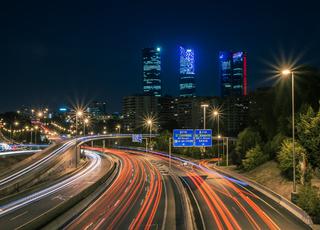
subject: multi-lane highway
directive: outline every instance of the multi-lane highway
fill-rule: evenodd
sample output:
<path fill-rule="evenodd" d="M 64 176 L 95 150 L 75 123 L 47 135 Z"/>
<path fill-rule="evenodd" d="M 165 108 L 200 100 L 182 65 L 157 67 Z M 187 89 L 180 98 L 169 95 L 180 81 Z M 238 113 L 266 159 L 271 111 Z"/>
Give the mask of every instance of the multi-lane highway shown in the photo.
<path fill-rule="evenodd" d="M 75 145 L 76 141 L 74 140 L 69 140 L 50 147 L 43 151 L 37 153 L 21 162 L 20 162 L 8 169 L 0 175 L 0 190 L 3 190 L 7 188 L 20 181 L 23 181 L 24 178 L 33 175 L 37 175 L 43 167 L 47 165 L 54 159 Z"/>
<path fill-rule="evenodd" d="M 109 171 L 114 164 L 114 160 L 107 156 L 102 157 L 95 152 L 87 151 L 85 154 L 89 160 L 89 164 L 71 176 L 67 177 L 63 180 L 43 189 L 32 192 L 27 195 L 11 201 L 0 206 L 0 226 L 6 226 L 6 229 L 13 229 L 34 226 L 37 226 L 32 223 L 40 224 L 44 221 L 40 219 L 45 215 L 50 216 L 50 212 L 61 205 L 63 205 L 65 201 L 75 196 L 88 187 L 95 183 Z M 49 219 L 45 221 L 51 221 Z"/>
<path fill-rule="evenodd" d="M 252 188 L 244 182 L 218 173 L 205 165 L 173 156 L 170 161 L 165 153 L 151 152 L 147 153 L 132 149 L 115 149 L 87 148 L 86 155 L 89 160 L 87 165 L 76 173 L 46 187 L 40 188 L 0 204 L 0 226 L 5 226 L 9 229 L 22 228 L 37 223 L 41 225 L 50 222 L 52 218 L 44 219 L 43 216 L 49 213 L 80 193 L 86 188 L 95 183 L 109 171 L 113 165 L 117 165 L 108 183 L 103 184 L 100 188 L 101 193 L 93 194 L 97 197 L 89 206 L 85 206 L 79 213 L 71 218 L 62 216 L 59 221 L 64 222 L 63 226 L 67 229 L 205 229 L 308 229 L 309 227 L 291 213 L 275 202 Z M 53 148 L 49 148 L 41 158 L 36 158 L 23 168 L 18 167 L 11 174 L 0 176 L 0 187 L 7 186 L 37 171 L 57 156 L 78 144 L 98 137 L 91 137 L 67 141 Z"/>
<path fill-rule="evenodd" d="M 104 191 L 96 201 L 66 227 L 66 229 L 150 229 L 269 229 L 308 229 L 309 227 L 278 204 L 251 188 L 246 184 L 233 178 L 229 178 L 189 161 L 178 158 L 172 159 L 170 170 L 167 156 L 133 151 L 106 149 L 95 149 L 102 151 L 120 160 L 121 166 L 119 173 L 112 184 Z"/>

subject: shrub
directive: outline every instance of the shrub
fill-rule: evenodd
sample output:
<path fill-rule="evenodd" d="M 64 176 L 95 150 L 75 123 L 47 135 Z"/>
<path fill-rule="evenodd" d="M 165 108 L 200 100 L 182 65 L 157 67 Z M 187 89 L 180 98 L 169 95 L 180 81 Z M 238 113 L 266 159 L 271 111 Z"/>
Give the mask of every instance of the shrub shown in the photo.
<path fill-rule="evenodd" d="M 277 159 L 279 163 L 279 167 L 283 175 L 290 179 L 294 178 L 293 177 L 293 169 L 292 148 L 292 140 L 288 138 L 286 138 L 282 143 L 282 144 L 277 156 Z M 300 179 L 302 184 L 304 184 L 305 179 L 308 178 L 307 172 L 310 172 L 307 167 L 306 155 L 306 151 L 303 147 L 299 142 L 295 142 L 295 149 L 296 175 L 298 179 Z"/>
<path fill-rule="evenodd" d="M 309 185 L 310 186 L 303 186 L 300 190 L 298 194 L 298 196 L 297 205 L 307 212 L 312 218 L 315 224 L 319 224 L 320 222 L 320 198 L 319 189 L 315 187 L 313 187 Z"/>
<path fill-rule="evenodd" d="M 261 138 L 259 133 L 250 128 L 247 128 L 241 132 L 238 136 L 235 151 L 236 149 L 237 159 L 237 164 L 241 164 L 242 163 L 242 159 L 245 157 L 246 153 L 249 149 L 254 148 L 256 145 L 261 143 Z"/>
<path fill-rule="evenodd" d="M 246 155 L 244 160 L 242 160 L 243 169 L 246 171 L 252 170 L 253 169 L 265 162 L 268 158 L 262 151 L 260 145 L 256 145 L 255 147 L 247 151 Z"/>

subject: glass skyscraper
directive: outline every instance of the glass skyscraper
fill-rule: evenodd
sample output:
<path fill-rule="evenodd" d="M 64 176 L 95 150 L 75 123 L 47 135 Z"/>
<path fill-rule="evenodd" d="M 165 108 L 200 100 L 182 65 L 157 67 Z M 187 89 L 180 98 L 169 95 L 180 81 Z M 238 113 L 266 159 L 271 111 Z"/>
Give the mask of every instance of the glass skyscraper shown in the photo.
<path fill-rule="evenodd" d="M 194 50 L 190 49 L 184 49 L 186 48 L 180 46 L 180 75 L 179 79 L 180 97 L 190 97 L 195 96 L 195 63 Z"/>
<path fill-rule="evenodd" d="M 159 97 L 160 95 L 161 97 L 161 80 L 160 76 L 161 68 L 161 63 L 160 48 L 145 48 L 142 50 L 143 66 L 143 91 L 145 95 L 150 95 Z"/>
<path fill-rule="evenodd" d="M 241 51 L 239 52 L 234 52 L 224 51 L 219 53 L 219 67 L 220 71 L 221 93 L 221 97 L 232 96 L 243 96 L 247 95 L 247 60 L 246 53 Z"/>

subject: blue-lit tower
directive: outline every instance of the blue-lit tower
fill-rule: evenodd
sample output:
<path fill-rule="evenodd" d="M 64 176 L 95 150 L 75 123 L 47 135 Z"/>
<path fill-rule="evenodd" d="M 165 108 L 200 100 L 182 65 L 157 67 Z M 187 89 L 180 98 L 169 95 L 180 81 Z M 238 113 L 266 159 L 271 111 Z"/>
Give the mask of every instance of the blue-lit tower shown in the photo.
<path fill-rule="evenodd" d="M 190 49 L 184 49 L 186 48 L 180 46 L 180 75 L 179 79 L 180 97 L 191 97 L 195 96 L 195 61 L 194 50 Z"/>
<path fill-rule="evenodd" d="M 142 50 L 143 68 L 143 90 L 144 94 L 149 95 L 160 97 L 161 95 L 161 80 L 160 76 L 161 68 L 161 63 L 160 48 L 145 48 Z"/>
<path fill-rule="evenodd" d="M 241 51 L 237 52 L 224 51 L 219 53 L 219 62 L 221 94 L 222 97 L 231 96 L 243 96 L 247 95 L 247 60 L 246 53 Z"/>

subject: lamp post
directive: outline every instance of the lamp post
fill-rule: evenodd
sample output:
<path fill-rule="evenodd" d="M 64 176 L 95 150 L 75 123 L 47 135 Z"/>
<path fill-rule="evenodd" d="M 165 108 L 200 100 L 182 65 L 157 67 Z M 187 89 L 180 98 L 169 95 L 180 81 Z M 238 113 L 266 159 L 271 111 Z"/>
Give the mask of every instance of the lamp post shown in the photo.
<path fill-rule="evenodd" d="M 35 144 L 37 144 L 37 131 L 39 127 L 37 126 L 35 126 Z"/>
<path fill-rule="evenodd" d="M 77 110 L 79 111 L 76 111 L 76 137 L 78 134 L 78 117 L 80 117 L 84 114 L 83 113 L 81 110 Z"/>
<path fill-rule="evenodd" d="M 12 128 L 12 124 L 10 124 L 10 139 L 12 142 L 13 145 L 12 135 L 13 131 Z M 19 124 L 18 120 L 17 122 L 16 120 L 13 124 L 15 125 L 13 126 L 18 126 Z"/>
<path fill-rule="evenodd" d="M 147 122 L 146 120 L 147 125 L 149 128 L 149 149 L 151 149 L 151 142 L 152 128 L 153 123 L 152 119 L 147 119 Z"/>
<path fill-rule="evenodd" d="M 203 109 L 203 129 L 206 129 L 206 108 L 210 105 L 206 104 L 202 104 L 201 106 Z"/>
<path fill-rule="evenodd" d="M 86 126 L 89 122 L 89 120 L 90 119 L 86 118 L 84 120 L 83 132 L 83 136 L 85 136 L 85 132 Z"/>
<path fill-rule="evenodd" d="M 116 127 L 116 128 L 118 132 L 119 135 L 121 132 L 121 125 L 118 124 Z"/>
<path fill-rule="evenodd" d="M 218 166 L 220 163 L 220 150 L 219 146 L 220 142 L 220 137 L 221 139 L 220 132 L 219 119 L 219 115 L 220 115 L 218 110 L 214 110 L 213 113 L 214 117 L 217 117 L 217 133 L 218 141 L 217 139 L 218 153 Z"/>
<path fill-rule="evenodd" d="M 43 115 L 43 112 L 40 111 L 37 113 L 37 117 L 39 118 L 39 122 L 42 117 Z"/>
<path fill-rule="evenodd" d="M 121 125 L 119 124 L 116 126 L 116 130 L 118 130 L 118 133 L 119 137 L 117 142 L 115 143 L 118 144 L 118 141 L 120 145 L 120 137 L 121 129 Z"/>
<path fill-rule="evenodd" d="M 32 136 L 33 133 L 33 128 L 29 129 L 31 130 L 30 137 L 30 142 L 32 145 L 32 141 L 33 135 Z"/>
<path fill-rule="evenodd" d="M 292 155 L 293 161 L 292 159 L 293 167 L 293 193 L 296 193 L 296 173 L 295 150 L 295 119 L 294 112 L 295 108 L 294 103 L 294 72 L 288 69 L 286 69 L 282 71 L 282 75 L 285 76 L 287 76 L 291 74 L 291 78 L 292 82 L 291 87 L 291 93 L 292 101 L 291 99 L 292 109 Z"/>

